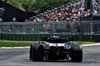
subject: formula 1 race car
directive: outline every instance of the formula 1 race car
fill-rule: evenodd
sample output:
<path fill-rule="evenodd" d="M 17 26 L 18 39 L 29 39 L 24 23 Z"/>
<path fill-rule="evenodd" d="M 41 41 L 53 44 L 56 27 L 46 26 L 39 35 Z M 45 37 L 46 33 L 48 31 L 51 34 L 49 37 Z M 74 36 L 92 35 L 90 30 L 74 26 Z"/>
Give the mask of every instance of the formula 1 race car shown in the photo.
<path fill-rule="evenodd" d="M 81 45 L 75 44 L 73 42 L 73 38 L 63 37 L 56 36 L 52 36 L 52 37 L 43 38 L 43 41 L 47 41 L 47 43 L 40 42 L 38 43 L 32 43 L 30 47 L 30 55 L 29 56 L 30 60 L 35 61 L 51 60 L 60 60 L 61 59 L 70 61 L 75 62 L 82 62 L 83 50 Z"/>

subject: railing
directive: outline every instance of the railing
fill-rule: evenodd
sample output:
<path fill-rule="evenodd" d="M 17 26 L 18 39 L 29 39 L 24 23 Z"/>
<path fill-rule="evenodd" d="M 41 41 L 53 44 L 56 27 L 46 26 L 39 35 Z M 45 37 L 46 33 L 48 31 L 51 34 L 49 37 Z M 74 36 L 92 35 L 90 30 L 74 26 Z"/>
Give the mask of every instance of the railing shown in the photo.
<path fill-rule="evenodd" d="M 68 21 L 70 22 L 39 22 L 41 23 L 35 22 L 4 22 L 0 23 L 0 33 L 18 33 L 16 34 L 20 33 L 29 34 L 27 33 L 32 34 L 56 34 L 54 33 L 61 34 L 100 34 L 100 23 L 99 22 L 87 21 L 82 21 L 72 22 Z"/>

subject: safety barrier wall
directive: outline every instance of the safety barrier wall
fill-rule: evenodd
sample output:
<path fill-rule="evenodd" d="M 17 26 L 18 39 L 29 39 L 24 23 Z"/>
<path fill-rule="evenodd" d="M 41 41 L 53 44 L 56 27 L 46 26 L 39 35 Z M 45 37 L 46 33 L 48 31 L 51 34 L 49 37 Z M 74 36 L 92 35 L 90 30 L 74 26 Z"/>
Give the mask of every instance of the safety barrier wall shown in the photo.
<path fill-rule="evenodd" d="M 42 38 L 45 37 L 49 37 L 55 35 L 65 37 L 73 37 L 74 39 L 74 41 L 91 41 L 100 42 L 100 35 L 74 35 L 60 34 L 0 34 L 0 39 L 5 40 L 12 40 L 25 41 L 42 41 Z"/>

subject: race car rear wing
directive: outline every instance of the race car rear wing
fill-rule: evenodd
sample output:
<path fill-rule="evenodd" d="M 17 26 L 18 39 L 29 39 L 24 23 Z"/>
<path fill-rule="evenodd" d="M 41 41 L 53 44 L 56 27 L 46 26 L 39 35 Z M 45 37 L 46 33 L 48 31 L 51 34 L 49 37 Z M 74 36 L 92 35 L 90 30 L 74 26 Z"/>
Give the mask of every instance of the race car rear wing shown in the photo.
<path fill-rule="evenodd" d="M 43 41 L 45 41 L 55 43 L 65 43 L 63 42 L 73 41 L 73 38 L 67 37 L 49 37 L 45 38 L 47 37 L 43 37 Z"/>

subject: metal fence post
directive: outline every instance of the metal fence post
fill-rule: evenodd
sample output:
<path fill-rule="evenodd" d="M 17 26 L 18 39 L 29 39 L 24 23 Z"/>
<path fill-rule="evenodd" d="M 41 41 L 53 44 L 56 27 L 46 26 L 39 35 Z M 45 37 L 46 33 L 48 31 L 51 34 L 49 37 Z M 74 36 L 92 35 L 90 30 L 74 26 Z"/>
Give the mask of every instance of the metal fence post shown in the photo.
<path fill-rule="evenodd" d="M 99 32 L 99 24 L 97 22 L 97 35 Z"/>
<path fill-rule="evenodd" d="M 56 31 L 55 28 L 55 24 L 53 22 L 53 33 L 57 32 Z"/>
<path fill-rule="evenodd" d="M 91 32 L 90 30 L 91 34 L 93 34 L 93 22 L 90 22 L 90 28 Z"/>
<path fill-rule="evenodd" d="M 71 34 L 73 34 L 73 26 L 74 22 L 71 22 Z"/>

